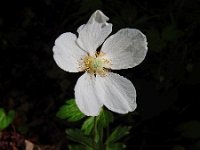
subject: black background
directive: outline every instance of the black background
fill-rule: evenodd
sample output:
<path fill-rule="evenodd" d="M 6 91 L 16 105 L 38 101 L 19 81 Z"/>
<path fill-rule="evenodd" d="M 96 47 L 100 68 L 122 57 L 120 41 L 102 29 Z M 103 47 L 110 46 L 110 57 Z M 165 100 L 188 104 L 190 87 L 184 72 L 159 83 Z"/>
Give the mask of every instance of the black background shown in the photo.
<path fill-rule="evenodd" d="M 200 44 L 199 40 L 200 12 L 200 1 L 196 0 L 174 0 L 152 1 L 145 0 L 139 1 L 123 0 L 44 0 L 32 1 L 0 1 L 0 106 L 8 110 L 12 109 L 16 110 L 17 114 L 14 124 L 18 132 L 28 139 L 33 139 L 39 144 L 55 145 L 59 143 L 65 149 L 68 142 L 65 135 L 65 128 L 71 126 L 65 121 L 59 120 L 55 115 L 59 107 L 63 104 L 65 100 L 74 97 L 74 87 L 78 78 L 82 73 L 74 74 L 65 72 L 58 67 L 54 62 L 52 49 L 55 39 L 61 34 L 65 32 L 71 32 L 76 33 L 77 28 L 81 25 L 87 22 L 90 16 L 95 10 L 100 9 L 110 18 L 109 22 L 113 24 L 113 30 L 112 34 L 124 27 L 136 28 L 142 31 L 147 37 L 149 49 L 146 58 L 143 63 L 136 67 L 128 70 L 114 71 L 131 80 L 135 86 L 137 91 L 137 102 L 138 106 L 135 112 L 124 115 L 116 115 L 117 119 L 113 127 L 118 123 L 133 126 L 130 136 L 124 139 L 127 145 L 127 149 L 144 150 L 200 150 L 200 122 L 199 118 L 200 110 L 200 98 L 199 94 L 200 84 Z"/>

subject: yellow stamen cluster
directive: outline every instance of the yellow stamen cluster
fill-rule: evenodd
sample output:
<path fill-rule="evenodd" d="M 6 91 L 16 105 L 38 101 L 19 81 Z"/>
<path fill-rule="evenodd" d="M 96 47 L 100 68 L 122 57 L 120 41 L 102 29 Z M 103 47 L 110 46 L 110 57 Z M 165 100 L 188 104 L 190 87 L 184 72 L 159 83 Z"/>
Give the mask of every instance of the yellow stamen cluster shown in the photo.
<path fill-rule="evenodd" d="M 80 65 L 81 71 L 87 71 L 89 74 L 94 75 L 98 74 L 98 75 L 102 76 L 106 76 L 108 69 L 108 68 L 110 65 L 110 61 L 102 56 L 106 55 L 105 54 L 101 52 L 97 53 L 96 52 L 95 56 L 92 56 L 88 54 L 88 55 L 83 57 L 81 60 Z"/>

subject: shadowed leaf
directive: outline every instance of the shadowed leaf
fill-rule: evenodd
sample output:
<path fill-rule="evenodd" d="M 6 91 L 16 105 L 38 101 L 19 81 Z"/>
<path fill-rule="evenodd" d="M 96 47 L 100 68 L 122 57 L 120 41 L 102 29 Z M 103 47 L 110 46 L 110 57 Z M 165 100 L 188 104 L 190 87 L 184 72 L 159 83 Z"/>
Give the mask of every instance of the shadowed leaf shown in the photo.
<path fill-rule="evenodd" d="M 116 128 L 115 129 L 108 138 L 106 142 L 106 144 L 110 144 L 116 142 L 117 141 L 126 135 L 128 135 L 131 128 L 130 126 L 119 126 Z"/>
<path fill-rule="evenodd" d="M 69 121 L 74 122 L 79 120 L 83 118 L 84 117 L 86 116 L 78 109 L 78 108 L 76 104 L 74 99 L 69 99 L 71 100 L 67 100 L 65 105 L 61 106 L 59 110 L 56 115 L 58 118 L 63 119 L 67 119 Z"/>
<path fill-rule="evenodd" d="M 6 114 L 3 108 L 0 108 L 0 130 L 2 130 L 9 126 L 13 120 L 15 115 L 15 112 L 12 110 L 9 111 L 7 115 Z"/>

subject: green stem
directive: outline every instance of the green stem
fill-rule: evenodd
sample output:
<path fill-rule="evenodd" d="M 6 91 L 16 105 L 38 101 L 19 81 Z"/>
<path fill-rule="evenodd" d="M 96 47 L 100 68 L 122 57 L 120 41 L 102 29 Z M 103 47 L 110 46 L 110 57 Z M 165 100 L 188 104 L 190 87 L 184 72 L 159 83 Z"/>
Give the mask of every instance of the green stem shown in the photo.
<path fill-rule="evenodd" d="M 99 137 L 98 139 L 99 136 L 98 134 L 97 121 L 97 117 L 95 117 L 94 120 L 94 150 L 99 150 L 99 143 L 98 145 L 99 141 Z"/>
<path fill-rule="evenodd" d="M 96 150 L 103 150 L 104 149 L 103 146 L 103 140 L 102 142 L 103 136 L 103 132 L 101 128 L 99 128 L 98 121 L 98 117 L 95 117 L 94 124 L 94 145 L 95 143 L 94 148 Z"/>
<path fill-rule="evenodd" d="M 94 139 L 95 143 L 98 143 L 98 135 L 97 122 L 97 117 L 95 117 L 94 120 Z"/>

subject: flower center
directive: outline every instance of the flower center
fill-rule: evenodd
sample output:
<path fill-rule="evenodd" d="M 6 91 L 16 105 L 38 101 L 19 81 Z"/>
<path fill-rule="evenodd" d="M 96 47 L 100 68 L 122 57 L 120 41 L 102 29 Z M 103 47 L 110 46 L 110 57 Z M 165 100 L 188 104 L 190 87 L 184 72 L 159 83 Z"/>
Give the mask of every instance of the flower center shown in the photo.
<path fill-rule="evenodd" d="M 92 70 L 96 70 L 101 69 L 103 64 L 102 60 L 97 58 L 93 58 L 90 62 L 90 67 Z"/>
<path fill-rule="evenodd" d="M 104 53 L 100 52 L 101 53 L 96 53 L 95 56 L 90 56 L 89 54 L 81 59 L 82 60 L 80 64 L 80 67 L 82 71 L 86 71 L 91 74 L 94 75 L 98 74 L 98 75 L 102 76 L 106 76 L 107 72 L 108 72 L 108 68 L 110 65 L 110 61 L 102 56 L 104 56 Z"/>

